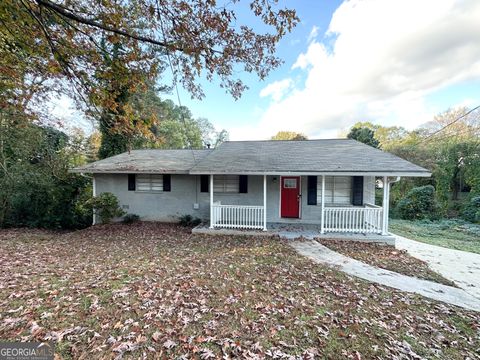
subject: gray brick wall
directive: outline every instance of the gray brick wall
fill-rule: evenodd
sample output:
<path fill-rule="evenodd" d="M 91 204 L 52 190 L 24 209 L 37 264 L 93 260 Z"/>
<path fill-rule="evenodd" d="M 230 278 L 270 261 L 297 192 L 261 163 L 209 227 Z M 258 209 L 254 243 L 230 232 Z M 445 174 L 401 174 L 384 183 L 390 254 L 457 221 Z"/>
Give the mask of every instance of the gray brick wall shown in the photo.
<path fill-rule="evenodd" d="M 209 193 L 200 193 L 200 176 L 190 175 L 171 175 L 171 192 L 154 192 L 128 191 L 128 174 L 95 174 L 96 190 L 97 195 L 103 192 L 112 192 L 118 199 L 120 204 L 127 213 L 137 214 L 144 220 L 164 221 L 166 222 L 177 221 L 179 216 L 187 214 L 206 220 L 209 218 Z M 316 205 L 307 205 L 307 176 L 302 176 L 301 181 L 301 188 L 302 194 L 300 219 L 285 219 L 280 217 L 280 176 L 267 176 L 267 222 L 297 223 L 320 223 L 321 209 L 320 202 Z M 248 176 L 248 194 L 228 194 L 214 193 L 214 200 L 226 205 L 263 205 L 263 176 Z M 374 181 L 364 181 L 364 191 L 369 193 L 365 187 L 374 187 Z M 194 210 L 194 204 L 198 204 L 199 208 Z"/>

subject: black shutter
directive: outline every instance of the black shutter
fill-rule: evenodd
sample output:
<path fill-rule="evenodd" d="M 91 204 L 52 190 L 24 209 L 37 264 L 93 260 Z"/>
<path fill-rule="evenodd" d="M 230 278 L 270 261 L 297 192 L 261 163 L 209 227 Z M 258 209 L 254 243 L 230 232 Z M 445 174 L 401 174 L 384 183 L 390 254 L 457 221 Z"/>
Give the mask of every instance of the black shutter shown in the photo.
<path fill-rule="evenodd" d="M 170 192 L 171 190 L 171 175 L 169 174 L 164 174 L 163 177 L 163 191 Z"/>
<path fill-rule="evenodd" d="M 200 191 L 203 192 L 209 192 L 209 175 L 201 175 L 200 178 Z"/>
<path fill-rule="evenodd" d="M 128 191 L 135 191 L 136 189 L 136 175 L 134 174 L 128 174 Z"/>
<path fill-rule="evenodd" d="M 352 182 L 352 205 L 358 206 L 363 205 L 363 176 L 354 176 Z"/>
<path fill-rule="evenodd" d="M 310 205 L 317 205 L 317 176 L 308 176 L 308 197 L 307 204 Z"/>
<path fill-rule="evenodd" d="M 246 175 L 240 175 L 239 178 L 239 193 L 248 193 L 248 176 Z"/>

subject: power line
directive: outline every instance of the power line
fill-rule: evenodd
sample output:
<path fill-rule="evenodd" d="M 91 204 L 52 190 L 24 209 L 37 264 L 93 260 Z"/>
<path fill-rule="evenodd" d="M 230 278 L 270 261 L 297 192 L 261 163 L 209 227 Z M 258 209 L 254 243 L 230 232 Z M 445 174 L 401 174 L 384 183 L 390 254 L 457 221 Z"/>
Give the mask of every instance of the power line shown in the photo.
<path fill-rule="evenodd" d="M 476 110 L 480 108 L 480 105 L 479 105 L 475 107 L 474 107 L 451 122 L 447 124 L 438 130 L 429 135 L 417 144 L 418 145 L 422 144 L 420 143 L 425 143 L 431 140 L 428 139 L 430 139 L 440 132 L 444 130 L 450 126 L 464 118 Z"/>
<path fill-rule="evenodd" d="M 188 142 L 190 150 L 191 150 L 194 163 L 195 164 L 197 163 L 195 155 L 195 151 L 193 150 L 192 145 L 191 139 L 189 139 L 188 133 L 187 126 L 182 109 L 182 105 L 178 87 L 177 79 L 176 74 L 173 67 L 168 47 L 166 47 L 166 52 L 169 65 L 171 72 L 172 72 L 173 82 L 176 92 L 178 104 L 179 104 L 180 116 L 184 126 L 185 135 Z M 159 19 L 161 32 L 162 32 L 163 41 L 166 42 L 166 38 L 159 6 L 157 1 L 157 14 Z"/>

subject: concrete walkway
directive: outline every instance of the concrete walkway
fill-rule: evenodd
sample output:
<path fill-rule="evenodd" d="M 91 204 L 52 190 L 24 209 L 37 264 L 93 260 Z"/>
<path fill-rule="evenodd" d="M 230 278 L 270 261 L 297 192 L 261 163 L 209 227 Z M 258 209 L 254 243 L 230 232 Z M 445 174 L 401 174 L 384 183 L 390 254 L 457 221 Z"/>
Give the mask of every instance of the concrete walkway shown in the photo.
<path fill-rule="evenodd" d="M 366 264 L 333 251 L 313 240 L 307 241 L 292 241 L 288 243 L 301 254 L 319 263 L 337 267 L 342 271 L 348 274 L 373 282 L 411 293 L 416 293 L 434 300 L 440 301 L 468 309 L 480 312 L 480 300 L 461 289 L 448 286 L 429 281 L 403 275 Z"/>
<path fill-rule="evenodd" d="M 396 248 L 406 250 L 410 255 L 428 263 L 429 267 L 440 274 L 444 277 L 450 280 L 470 294 L 480 299 L 480 255 L 473 253 L 446 248 L 419 242 L 395 235 L 395 239 Z"/>

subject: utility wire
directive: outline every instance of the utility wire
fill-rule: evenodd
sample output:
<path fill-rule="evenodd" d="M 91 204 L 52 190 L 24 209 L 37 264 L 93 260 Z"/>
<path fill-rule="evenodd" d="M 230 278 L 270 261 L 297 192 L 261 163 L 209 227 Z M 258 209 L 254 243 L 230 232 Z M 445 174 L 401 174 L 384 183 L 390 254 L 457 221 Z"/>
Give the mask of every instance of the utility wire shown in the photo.
<path fill-rule="evenodd" d="M 194 149 L 192 148 L 192 144 L 191 140 L 188 135 L 187 126 L 182 109 L 182 105 L 178 87 L 178 85 L 176 73 L 173 67 L 171 59 L 170 52 L 167 45 L 165 48 L 170 69 L 172 73 L 174 87 L 175 87 L 177 99 L 179 107 L 180 112 L 180 116 L 184 126 L 185 135 L 187 140 L 189 144 L 189 149 L 191 150 L 193 158 L 195 164 L 197 163 Z M 160 28 L 162 33 L 163 41 L 166 42 L 166 38 L 162 19 L 158 2 L 157 3 L 157 12 L 160 24 Z"/>
<path fill-rule="evenodd" d="M 480 108 L 480 104 L 455 119 L 438 130 L 429 135 L 418 143 L 415 145 L 419 145 L 423 143 L 429 142 L 435 135 L 456 123 L 470 114 L 476 110 Z"/>

